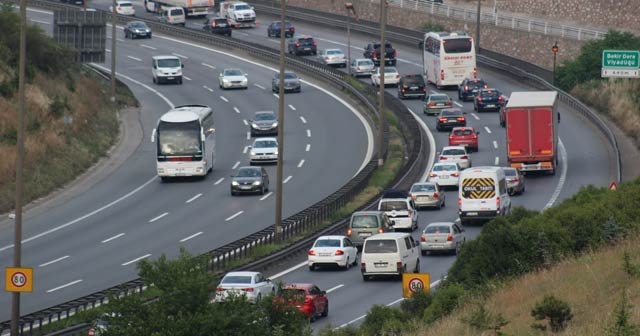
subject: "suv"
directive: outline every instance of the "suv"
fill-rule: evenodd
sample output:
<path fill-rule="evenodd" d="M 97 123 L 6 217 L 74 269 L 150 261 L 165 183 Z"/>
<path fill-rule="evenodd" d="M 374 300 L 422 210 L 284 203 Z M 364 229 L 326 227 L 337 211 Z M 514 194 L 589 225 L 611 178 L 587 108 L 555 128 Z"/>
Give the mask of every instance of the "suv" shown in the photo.
<path fill-rule="evenodd" d="M 381 46 L 380 42 L 372 42 L 367 45 L 364 49 L 363 56 L 372 60 L 375 65 L 379 65 L 381 56 Z M 396 59 L 397 55 L 397 51 L 392 47 L 391 43 L 386 42 L 384 48 L 385 46 L 385 64 L 396 65 L 397 61 Z"/>
<path fill-rule="evenodd" d="M 215 34 L 230 36 L 232 35 L 232 27 L 230 23 L 227 18 L 220 17 L 216 16 L 208 16 L 204 22 L 203 29 L 208 32 Z"/>
<path fill-rule="evenodd" d="M 399 190 L 389 190 L 384 193 L 378 204 L 377 211 L 384 211 L 393 224 L 394 230 L 403 229 L 407 229 L 412 231 L 418 228 L 418 214 L 413 200 L 408 192 Z"/>
<path fill-rule="evenodd" d="M 402 76 L 398 85 L 398 91 L 397 96 L 401 99 L 413 97 L 417 97 L 424 100 L 426 96 L 426 84 L 422 75 L 420 74 L 410 74 Z"/>
<path fill-rule="evenodd" d="M 465 78 L 459 86 L 458 91 L 458 98 L 463 101 L 472 100 L 477 93 L 480 89 L 489 87 L 486 81 L 480 78 Z"/>
<path fill-rule="evenodd" d="M 303 54 L 308 54 L 317 55 L 317 44 L 312 37 L 301 37 L 297 38 L 289 39 L 288 46 L 288 53 L 298 55 Z"/>
<path fill-rule="evenodd" d="M 268 37 L 281 37 L 281 21 L 274 21 L 272 22 L 271 22 L 267 29 L 267 33 Z M 285 38 L 291 38 L 294 36 L 295 32 L 295 27 L 289 21 L 285 21 Z"/>

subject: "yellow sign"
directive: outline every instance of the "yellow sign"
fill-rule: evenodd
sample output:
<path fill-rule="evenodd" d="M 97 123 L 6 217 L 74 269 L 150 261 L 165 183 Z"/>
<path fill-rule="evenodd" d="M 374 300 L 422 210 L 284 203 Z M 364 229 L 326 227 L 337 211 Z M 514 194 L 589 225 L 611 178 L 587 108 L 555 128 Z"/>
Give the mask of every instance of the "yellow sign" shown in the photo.
<path fill-rule="evenodd" d="M 33 288 L 33 268 L 27 268 L 5 267 L 5 291 L 10 292 L 32 292 Z"/>
<path fill-rule="evenodd" d="M 418 292 L 422 292 L 429 293 L 430 289 L 430 273 L 402 273 L 403 293 L 403 298 L 410 298 L 414 293 Z"/>

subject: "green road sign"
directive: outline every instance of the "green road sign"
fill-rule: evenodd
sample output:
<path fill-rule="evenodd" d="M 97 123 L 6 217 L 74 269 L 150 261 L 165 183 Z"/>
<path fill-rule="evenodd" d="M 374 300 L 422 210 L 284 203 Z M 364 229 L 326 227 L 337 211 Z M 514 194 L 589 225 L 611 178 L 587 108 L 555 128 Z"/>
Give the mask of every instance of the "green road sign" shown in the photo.
<path fill-rule="evenodd" d="M 615 69 L 625 68 L 627 69 L 632 68 L 636 68 L 636 69 L 640 67 L 640 51 L 626 50 L 603 50 L 602 55 L 602 68 Z"/>

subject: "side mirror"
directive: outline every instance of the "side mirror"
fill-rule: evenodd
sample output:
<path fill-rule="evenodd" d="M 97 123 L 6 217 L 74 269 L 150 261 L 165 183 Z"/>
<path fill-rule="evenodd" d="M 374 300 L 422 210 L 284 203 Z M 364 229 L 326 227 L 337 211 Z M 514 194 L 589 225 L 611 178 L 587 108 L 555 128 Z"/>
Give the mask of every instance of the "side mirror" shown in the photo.
<path fill-rule="evenodd" d="M 215 128 L 209 128 L 208 130 L 207 128 L 207 133 L 211 133 L 215 132 Z"/>
<path fill-rule="evenodd" d="M 181 68 L 184 68 L 184 64 L 181 64 Z"/>
<path fill-rule="evenodd" d="M 157 66 L 155 65 L 153 65 L 153 69 L 157 69 Z"/>
<path fill-rule="evenodd" d="M 418 44 L 419 49 L 422 49 L 424 46 L 424 41 L 420 41 Z"/>
<path fill-rule="evenodd" d="M 467 112 L 465 111 L 463 111 L 463 114 L 467 114 Z"/>
<path fill-rule="evenodd" d="M 480 131 L 476 131 L 476 135 L 479 135 L 480 133 Z"/>

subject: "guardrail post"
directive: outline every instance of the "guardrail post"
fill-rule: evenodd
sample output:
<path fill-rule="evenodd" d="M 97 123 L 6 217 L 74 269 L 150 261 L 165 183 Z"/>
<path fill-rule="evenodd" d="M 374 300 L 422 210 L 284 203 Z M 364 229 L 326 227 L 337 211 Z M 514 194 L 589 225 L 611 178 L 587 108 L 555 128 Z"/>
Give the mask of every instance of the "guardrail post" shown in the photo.
<path fill-rule="evenodd" d="M 548 29 L 548 24 L 549 23 L 545 22 L 544 27 L 544 34 L 547 35 Z"/>
<path fill-rule="evenodd" d="M 581 34 L 582 36 L 581 32 L 582 34 L 582 28 L 578 28 L 578 40 L 581 40 Z"/>

